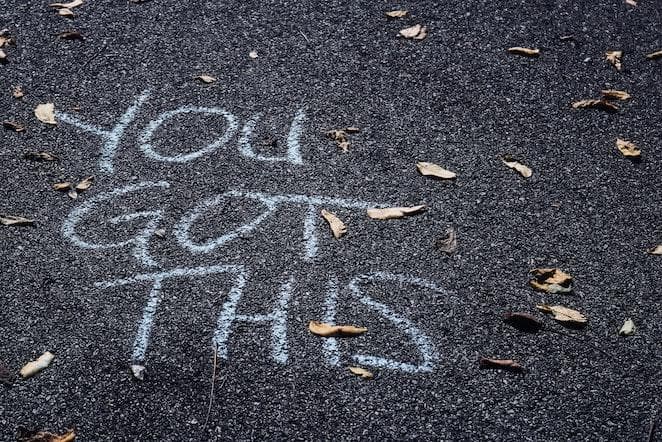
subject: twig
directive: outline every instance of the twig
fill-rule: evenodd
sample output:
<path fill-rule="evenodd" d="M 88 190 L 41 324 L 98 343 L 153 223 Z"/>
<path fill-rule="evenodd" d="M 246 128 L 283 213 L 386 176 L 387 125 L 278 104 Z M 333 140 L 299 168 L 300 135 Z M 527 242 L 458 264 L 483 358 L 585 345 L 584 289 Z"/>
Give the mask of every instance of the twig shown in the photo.
<path fill-rule="evenodd" d="M 299 31 L 304 38 L 309 44 L 310 42 L 310 41 L 306 35 L 300 30 Z"/>
<path fill-rule="evenodd" d="M 209 399 L 209 403 L 207 413 L 203 427 L 206 428 L 207 426 L 211 411 L 213 405 L 214 395 L 214 391 L 216 375 L 217 367 L 217 349 L 215 345 L 214 347 L 213 370 L 212 375 L 210 392 Z"/>

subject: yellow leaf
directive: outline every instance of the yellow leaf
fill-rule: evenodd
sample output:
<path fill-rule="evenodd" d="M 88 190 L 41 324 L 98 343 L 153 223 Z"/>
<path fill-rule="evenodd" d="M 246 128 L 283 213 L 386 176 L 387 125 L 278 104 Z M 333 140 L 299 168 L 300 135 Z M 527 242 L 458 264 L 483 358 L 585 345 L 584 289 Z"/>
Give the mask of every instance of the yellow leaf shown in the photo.
<path fill-rule="evenodd" d="M 506 166 L 519 172 L 523 177 L 528 178 L 532 176 L 532 170 L 525 165 L 517 161 L 510 159 L 505 158 L 501 160 Z"/>
<path fill-rule="evenodd" d="M 348 368 L 352 373 L 365 379 L 371 379 L 374 377 L 373 373 L 367 370 L 360 367 L 348 367 Z"/>
<path fill-rule="evenodd" d="M 425 205 L 416 205 L 418 206 L 406 207 L 378 208 L 367 209 L 368 216 L 373 219 L 383 220 L 403 218 L 404 216 L 416 214 L 423 211 L 428 207 Z"/>
<path fill-rule="evenodd" d="M 640 157 L 641 153 L 640 149 L 633 143 L 629 141 L 618 138 L 617 137 L 616 144 L 617 149 L 625 156 L 628 157 Z"/>
<path fill-rule="evenodd" d="M 427 28 L 417 23 L 416 25 L 403 29 L 399 31 L 398 35 L 405 38 L 417 40 L 423 40 L 427 35 Z"/>
<path fill-rule="evenodd" d="M 508 52 L 518 55 L 521 55 L 531 57 L 538 57 L 540 54 L 540 50 L 536 48 L 535 49 L 522 47 L 510 47 L 509 49 L 508 47 Z"/>
<path fill-rule="evenodd" d="M 408 11 L 406 10 L 394 10 L 392 11 L 386 12 L 385 15 L 390 18 L 400 18 L 404 17 L 408 15 Z"/>
<path fill-rule="evenodd" d="M 573 280 L 572 276 L 564 272 L 557 268 L 538 268 L 530 271 L 534 278 L 528 282 L 535 290 L 551 293 L 568 293 L 572 292 L 572 284 Z"/>
<path fill-rule="evenodd" d="M 540 310 L 545 313 L 549 313 L 553 314 L 553 318 L 558 321 L 562 322 L 566 322 L 578 324 L 585 324 L 587 321 L 584 315 L 577 311 L 569 308 L 557 305 L 549 305 L 543 304 L 535 306 Z"/>
<path fill-rule="evenodd" d="M 352 326 L 354 325 L 334 325 L 317 321 L 310 321 L 308 327 L 310 332 L 316 335 L 324 337 L 339 336 L 348 336 L 359 335 L 367 332 L 367 328 Z"/>
<path fill-rule="evenodd" d="M 425 176 L 431 176 L 443 179 L 452 179 L 456 178 L 456 174 L 454 172 L 444 169 L 440 166 L 436 164 L 429 162 L 417 162 L 416 166 L 419 172 L 420 173 Z"/>
<path fill-rule="evenodd" d="M 72 9 L 76 7 L 80 6 L 84 3 L 83 0 L 74 0 L 68 3 L 53 3 L 49 5 L 50 7 L 57 8 Z"/>
<path fill-rule="evenodd" d="M 620 71 L 622 68 L 622 64 L 621 59 L 623 55 L 623 51 L 607 51 L 605 55 L 606 55 L 606 60 L 610 62 L 616 69 Z"/>
<path fill-rule="evenodd" d="M 347 231 L 346 225 L 334 214 L 322 208 L 321 214 L 327 222 L 328 222 L 334 236 L 337 239 L 343 236 Z"/>
<path fill-rule="evenodd" d="M 30 362 L 25 365 L 20 371 L 20 373 L 23 378 L 27 378 L 41 371 L 50 365 L 54 357 L 54 355 L 48 351 L 43 354 L 35 361 Z"/>
<path fill-rule="evenodd" d="M 54 125 L 58 123 L 55 120 L 54 107 L 54 103 L 43 103 L 45 104 L 40 104 L 35 108 L 34 113 L 38 120 L 44 123 Z"/>
<path fill-rule="evenodd" d="M 648 253 L 652 255 L 662 255 L 662 245 L 657 245 L 657 246 L 652 248 L 648 250 Z"/>
<path fill-rule="evenodd" d="M 94 180 L 94 176 L 88 176 L 75 185 L 75 189 L 79 191 L 84 191 L 89 189 L 92 185 Z"/>
<path fill-rule="evenodd" d="M 623 100 L 627 100 L 631 98 L 630 94 L 625 91 L 623 91 L 610 89 L 608 90 L 603 90 L 601 91 L 604 97 L 614 99 Z"/>
<path fill-rule="evenodd" d="M 660 58 L 662 58 L 662 50 L 660 50 L 647 54 L 646 57 L 648 59 L 652 59 L 652 60 Z"/>
<path fill-rule="evenodd" d="M 619 109 L 618 106 L 603 99 L 586 99 L 578 101 L 572 103 L 572 107 L 576 109 L 590 108 L 594 108 L 607 111 L 608 112 L 615 112 Z"/>

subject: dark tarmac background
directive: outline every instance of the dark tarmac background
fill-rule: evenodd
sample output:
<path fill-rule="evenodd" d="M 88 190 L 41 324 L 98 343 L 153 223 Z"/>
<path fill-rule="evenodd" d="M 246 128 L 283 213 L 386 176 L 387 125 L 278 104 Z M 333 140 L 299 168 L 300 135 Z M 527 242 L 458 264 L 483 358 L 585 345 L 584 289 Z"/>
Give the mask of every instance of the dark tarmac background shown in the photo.
<path fill-rule="evenodd" d="M 116 1 L 91 1 L 76 9 L 73 22 L 58 16 L 43 2 L 11 2 L 0 1 L 0 25 L 17 37 L 1 72 L 0 117 L 28 123 L 26 133 L 2 131 L 0 212 L 35 218 L 36 226 L 0 228 L 1 275 L 0 360 L 14 372 L 47 350 L 57 355 L 51 366 L 31 379 L 0 387 L 0 435 L 12 441 L 19 426 L 61 432 L 74 426 L 80 440 L 272 440 L 276 439 L 595 440 L 645 440 L 662 406 L 661 260 L 644 252 L 662 241 L 662 130 L 660 124 L 662 65 L 643 56 L 662 47 L 662 2 L 643 0 L 634 8 L 619 0 L 588 2 L 517 1 L 379 2 L 187 1 L 155 0 L 139 4 Z M 211 337 L 228 289 L 226 276 L 173 280 L 166 285 L 147 354 L 145 381 L 135 381 L 129 371 L 131 347 L 149 288 L 147 284 L 100 290 L 93 283 L 145 272 L 126 249 L 94 252 L 77 248 L 60 234 L 67 213 L 93 196 L 134 182 L 168 180 L 171 190 L 128 196 L 107 209 L 117 215 L 129 208 L 163 208 L 166 238 L 151 240 L 150 251 L 165 268 L 217 264 L 245 264 L 251 273 L 239 308 L 243 313 L 271 311 L 280 283 L 292 274 L 296 279 L 288 316 L 289 362 L 283 367 L 269 358 L 270 327 L 239 324 L 232 329 L 229 361 L 219 361 L 213 408 L 205 427 L 213 359 Z M 175 242 L 171 227 L 200 200 L 230 189 L 333 196 L 399 204 L 429 204 L 426 214 L 390 222 L 370 221 L 362 211 L 330 208 L 350 227 L 347 236 L 335 241 L 320 220 L 320 250 L 314 263 L 301 261 L 303 207 L 287 207 L 254 234 L 207 255 L 191 255 Z M 302 106 L 307 116 L 301 141 L 304 166 L 258 163 L 237 155 L 236 137 L 221 150 L 189 164 L 159 163 L 142 156 L 136 134 L 160 113 L 184 105 L 224 107 L 245 122 L 254 113 L 264 113 L 255 138 L 276 137 L 281 150 L 294 113 Z M 450 295 L 375 284 L 367 292 L 416 323 L 433 341 L 441 357 L 433 373 L 411 374 L 375 369 L 375 380 L 365 382 L 346 371 L 349 353 L 366 352 L 415 363 L 419 356 L 406 337 L 342 291 L 337 321 L 368 326 L 367 336 L 342 342 L 342 368 L 329 367 L 324 362 L 321 340 L 307 332 L 307 321 L 322 317 L 327 278 L 337 274 L 343 288 L 354 275 L 380 270 L 436 280 Z M 123 137 L 112 175 L 97 171 L 101 139 L 65 124 L 47 128 L 32 116 L 36 104 L 47 102 L 100 126 L 111 128 L 137 95 L 148 88 L 153 93 Z M 161 152 L 190 151 L 223 133 L 223 118 L 191 116 L 174 119 L 154 136 Z M 541 334 L 523 334 L 503 324 L 499 315 L 508 310 L 532 311 L 543 301 L 579 309 L 590 319 L 587 328 L 569 331 L 547 317 Z M 535 267 L 560 267 L 575 276 L 575 295 L 547 295 L 529 289 L 526 272 Z M 211 238 L 259 213 L 246 202 L 247 213 L 218 210 L 196 223 L 196 238 Z M 615 114 L 569 108 L 573 100 L 596 97 L 604 88 L 625 89 L 634 97 Z M 95 185 L 76 202 L 50 188 L 54 182 L 95 174 Z M 436 182 L 416 174 L 415 161 L 434 161 L 458 173 L 456 182 Z M 526 375 L 477 369 L 479 356 L 517 359 L 527 368 Z M 352 125 L 362 128 L 345 155 L 323 136 L 323 131 Z M 133 231 L 112 228 L 98 215 L 83 227 L 91 237 L 118 239 Z M 459 251 L 449 258 L 435 249 L 434 242 L 451 225 L 458 230 Z M 636 142 L 642 150 L 641 162 L 629 162 L 613 147 L 616 136 Z M 419 43 L 395 37 L 399 30 L 418 22 L 429 27 L 429 37 Z M 508 153 L 534 169 L 531 179 L 523 179 L 499 161 Z M 61 157 L 59 164 L 29 162 L 22 154 L 43 149 Z M 506 53 L 509 46 L 539 47 L 543 54 L 535 60 Z M 624 50 L 622 72 L 604 61 L 605 50 Z M 617 330 L 629 316 L 639 326 L 634 337 L 617 337 Z M 85 41 L 62 41 L 54 35 L 69 28 L 83 32 Z M 387 21 L 384 11 L 408 8 L 412 17 Z M 9 93 L 12 85 L 22 85 L 27 95 L 18 101 Z M 205 72 L 219 80 L 203 86 L 193 78 Z"/>

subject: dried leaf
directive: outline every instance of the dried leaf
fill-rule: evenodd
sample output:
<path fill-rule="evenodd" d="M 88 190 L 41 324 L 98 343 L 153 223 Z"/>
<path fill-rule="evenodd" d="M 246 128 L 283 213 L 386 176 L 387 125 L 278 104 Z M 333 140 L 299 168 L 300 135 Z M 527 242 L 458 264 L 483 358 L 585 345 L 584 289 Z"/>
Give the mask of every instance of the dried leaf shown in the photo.
<path fill-rule="evenodd" d="M 652 255 L 662 255 L 662 245 L 657 245 L 657 246 L 650 249 L 646 252 Z"/>
<path fill-rule="evenodd" d="M 637 5 L 637 1 L 633 0 L 625 0 L 625 3 L 631 6 L 636 7 Z"/>
<path fill-rule="evenodd" d="M 44 123 L 53 125 L 57 124 L 56 119 L 55 121 L 54 104 L 52 103 L 43 103 L 45 104 L 40 104 L 35 108 L 34 113 L 38 120 Z"/>
<path fill-rule="evenodd" d="M 367 213 L 370 218 L 375 219 L 382 220 L 395 219 L 402 218 L 406 216 L 416 214 L 423 211 L 428 207 L 425 205 L 416 205 L 418 206 L 406 207 L 378 208 L 367 209 Z"/>
<path fill-rule="evenodd" d="M 78 31 L 72 30 L 68 30 L 60 33 L 58 35 L 61 39 L 70 40 L 83 40 L 84 38 L 82 34 Z"/>
<path fill-rule="evenodd" d="M 71 9 L 63 8 L 62 9 L 58 9 L 58 15 L 69 18 L 73 18 L 75 15 Z"/>
<path fill-rule="evenodd" d="M 348 138 L 348 133 L 343 129 L 332 129 L 334 130 L 327 131 L 326 134 L 327 137 L 335 141 L 338 147 L 344 152 L 348 152 L 350 145 Z"/>
<path fill-rule="evenodd" d="M 424 39 L 427 35 L 427 28 L 420 24 L 416 24 L 416 25 L 400 30 L 398 34 L 401 37 L 407 38 L 409 39 L 420 40 Z"/>
<path fill-rule="evenodd" d="M 36 161 L 45 161 L 50 162 L 55 161 L 59 161 L 59 159 L 56 155 L 46 152 L 42 151 L 40 152 L 29 152 L 24 154 L 24 158 L 29 160 Z"/>
<path fill-rule="evenodd" d="M 550 305 L 543 304 L 535 306 L 540 310 L 545 313 L 549 313 L 553 314 L 553 319 L 558 321 L 581 325 L 586 323 L 587 321 L 584 315 L 577 311 L 569 308 L 557 305 L 550 306 Z"/>
<path fill-rule="evenodd" d="M 616 142 L 616 146 L 619 151 L 626 157 L 640 157 L 641 153 L 640 149 L 633 143 L 629 141 L 617 138 Z"/>
<path fill-rule="evenodd" d="M 253 50 L 249 52 L 249 58 L 253 59 L 257 59 L 258 57 L 258 55 L 257 51 Z"/>
<path fill-rule="evenodd" d="M 133 364 L 135 365 L 131 365 L 131 371 L 134 377 L 139 380 L 142 381 L 144 380 L 145 369 L 146 370 L 145 366 L 141 365 Z"/>
<path fill-rule="evenodd" d="M 27 378 L 41 371 L 50 365 L 54 357 L 54 355 L 48 351 L 43 354 L 35 361 L 30 362 L 25 365 L 20 371 L 20 373 L 23 378 Z"/>
<path fill-rule="evenodd" d="M 609 112 L 616 112 L 620 108 L 616 105 L 604 99 L 585 99 L 578 101 L 572 103 L 572 107 L 576 109 L 591 108 L 602 110 Z"/>
<path fill-rule="evenodd" d="M 435 244 L 438 249 L 445 253 L 449 254 L 453 254 L 457 249 L 457 245 L 456 232 L 454 228 L 450 227 L 451 228 L 446 229 L 446 236 L 443 238 L 437 240 Z"/>
<path fill-rule="evenodd" d="M 517 361 L 508 359 L 494 359 L 481 357 L 479 360 L 479 369 L 503 369 L 511 371 L 519 372 L 523 372 L 524 369 Z"/>
<path fill-rule="evenodd" d="M 647 59 L 655 60 L 654 59 L 662 58 L 662 50 L 658 50 L 660 51 L 656 51 L 648 54 L 646 56 Z"/>
<path fill-rule="evenodd" d="M 616 69 L 620 71 L 622 68 L 622 64 L 621 59 L 623 55 L 623 51 L 607 51 L 605 55 L 606 55 L 606 60 L 612 64 Z"/>
<path fill-rule="evenodd" d="M 347 231 L 346 225 L 334 214 L 322 208 L 321 214 L 328 223 L 332 231 L 335 238 L 338 239 L 344 235 Z"/>
<path fill-rule="evenodd" d="M 89 189 L 92 185 L 94 181 L 94 176 L 88 176 L 76 184 L 75 189 L 79 191 L 84 191 Z"/>
<path fill-rule="evenodd" d="M 6 366 L 0 360 L 0 383 L 5 383 L 3 384 L 11 385 L 13 382 L 13 376 L 12 374 Z"/>
<path fill-rule="evenodd" d="M 419 40 L 418 41 L 422 40 L 426 38 L 428 34 L 426 25 L 425 27 L 424 25 L 419 33 L 419 34 L 412 38 L 415 40 Z"/>
<path fill-rule="evenodd" d="M 508 157 L 504 157 L 506 158 L 502 158 L 502 162 L 508 167 L 515 170 L 523 176 L 523 177 L 528 178 L 532 176 L 532 170 L 525 165 Z"/>
<path fill-rule="evenodd" d="M 521 47 L 511 47 L 507 49 L 510 53 L 518 55 L 526 56 L 531 57 L 538 57 L 540 54 L 540 50 L 536 48 L 536 49 Z"/>
<path fill-rule="evenodd" d="M 72 188 L 67 192 L 67 196 L 68 194 L 69 198 L 74 199 L 74 200 L 78 198 L 78 194 L 76 190 L 73 188 Z"/>
<path fill-rule="evenodd" d="M 216 77 L 212 77 L 211 75 L 203 74 L 198 76 L 194 78 L 197 80 L 203 81 L 202 82 L 207 84 L 212 83 L 216 81 Z"/>
<path fill-rule="evenodd" d="M 66 3 L 53 3 L 49 5 L 50 7 L 57 8 L 72 9 L 76 7 L 80 6 L 84 3 L 83 0 L 73 0 L 73 1 Z"/>
<path fill-rule="evenodd" d="M 3 127 L 6 129 L 12 130 L 16 132 L 21 132 L 25 131 L 25 126 L 22 124 L 14 121 L 4 120 L 2 123 Z"/>
<path fill-rule="evenodd" d="M 349 134 L 353 133 L 357 133 L 360 132 L 360 128 L 356 127 L 347 127 L 343 129 L 345 130 L 344 131 Z"/>
<path fill-rule="evenodd" d="M 34 220 L 18 216 L 10 215 L 0 215 L 0 224 L 6 226 L 10 226 L 14 225 L 17 226 L 32 225 L 34 224 Z"/>
<path fill-rule="evenodd" d="M 408 15 L 410 13 L 406 10 L 395 10 L 387 12 L 386 11 L 385 15 L 390 18 L 402 18 Z"/>
<path fill-rule="evenodd" d="M 61 435 L 54 434 L 49 432 L 41 431 L 27 431 L 19 434 L 17 438 L 18 442 L 73 442 L 76 437 L 74 430 L 70 430 L 66 433 Z"/>
<path fill-rule="evenodd" d="M 632 320 L 628 318 L 624 323 L 620 329 L 618 333 L 619 335 L 624 336 L 630 336 L 634 334 L 636 330 L 635 324 Z"/>
<path fill-rule="evenodd" d="M 359 335 L 367 332 L 367 328 L 352 326 L 354 325 L 335 325 L 324 323 L 317 321 L 309 321 L 309 327 L 310 332 L 316 335 L 325 337 L 338 336 L 350 336 Z"/>
<path fill-rule="evenodd" d="M 15 44 L 15 40 L 14 39 L 10 34 L 8 29 L 2 29 L 0 32 L 0 48 L 7 46 L 11 44 Z"/>
<path fill-rule="evenodd" d="M 374 376 L 373 373 L 367 370 L 360 367 L 348 367 L 348 368 L 352 373 L 365 379 L 373 379 Z"/>
<path fill-rule="evenodd" d="M 417 162 L 416 166 L 419 172 L 420 173 L 425 176 L 431 176 L 443 179 L 452 179 L 456 178 L 456 173 L 445 169 L 438 165 L 430 162 Z"/>
<path fill-rule="evenodd" d="M 557 268 L 538 268 L 530 271 L 534 278 L 529 281 L 530 285 L 536 290 L 554 294 L 557 293 L 569 293 L 573 291 L 572 284 L 573 280 L 572 276 L 564 272 Z"/>
<path fill-rule="evenodd" d="M 631 98 L 630 94 L 625 91 L 623 91 L 610 89 L 608 90 L 602 90 L 601 92 L 605 98 L 611 99 L 615 99 L 623 101 Z"/>
<path fill-rule="evenodd" d="M 24 91 L 23 93 L 22 87 L 17 85 L 18 86 L 14 86 L 12 90 L 12 94 L 14 98 L 19 99 L 23 97 L 24 95 Z"/>
<path fill-rule="evenodd" d="M 52 186 L 54 190 L 61 191 L 68 191 L 72 188 L 72 184 L 69 182 L 58 182 L 60 183 L 56 183 Z"/>
<path fill-rule="evenodd" d="M 542 322 L 532 315 L 527 313 L 521 312 L 508 312 L 503 315 L 504 322 L 508 324 L 521 331 L 532 333 L 538 332 L 542 327 Z"/>

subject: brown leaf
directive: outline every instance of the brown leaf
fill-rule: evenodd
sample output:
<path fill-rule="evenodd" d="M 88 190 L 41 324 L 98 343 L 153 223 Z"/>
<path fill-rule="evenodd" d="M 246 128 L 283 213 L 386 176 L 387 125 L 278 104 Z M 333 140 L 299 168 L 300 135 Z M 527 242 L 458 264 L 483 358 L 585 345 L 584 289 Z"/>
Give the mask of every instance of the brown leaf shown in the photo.
<path fill-rule="evenodd" d="M 67 433 L 60 435 L 44 431 L 28 431 L 24 432 L 17 437 L 17 442 L 73 442 L 76 437 L 74 430 L 69 430 Z"/>
<path fill-rule="evenodd" d="M 421 40 L 427 37 L 427 28 L 420 24 L 416 24 L 416 25 L 400 30 L 398 34 L 401 37 L 417 40 Z"/>
<path fill-rule="evenodd" d="M 560 322 L 565 322 L 573 324 L 582 325 L 586 323 L 587 321 L 586 317 L 578 311 L 562 306 L 558 305 L 549 305 L 543 304 L 541 305 L 537 305 L 536 308 L 545 313 L 549 313 L 553 314 L 553 319 L 554 319 Z"/>
<path fill-rule="evenodd" d="M 518 55 L 526 56 L 531 57 L 538 57 L 540 54 L 540 50 L 536 48 L 536 49 L 521 47 L 511 47 L 507 49 L 510 53 Z"/>
<path fill-rule="evenodd" d="M 610 89 L 608 90 L 602 90 L 601 92 L 605 98 L 612 99 L 623 100 L 621 101 L 627 100 L 631 98 L 630 94 L 625 91 L 623 91 Z"/>
<path fill-rule="evenodd" d="M 47 162 L 55 161 L 59 161 L 59 159 L 56 155 L 46 152 L 42 151 L 40 152 L 29 152 L 24 154 L 24 158 L 29 160 L 36 161 L 49 161 Z"/>
<path fill-rule="evenodd" d="M 352 373 L 365 379 L 373 379 L 374 376 L 373 373 L 367 370 L 360 367 L 348 367 L 348 368 Z"/>
<path fill-rule="evenodd" d="M 45 104 L 40 104 L 35 108 L 34 113 L 38 120 L 44 123 L 53 125 L 57 124 L 55 119 L 54 108 L 54 103 L 43 103 Z"/>
<path fill-rule="evenodd" d="M 14 98 L 19 99 L 23 97 L 24 95 L 24 91 L 23 93 L 22 87 L 17 85 L 18 86 L 14 86 L 12 90 L 12 94 Z"/>
<path fill-rule="evenodd" d="M 532 315 L 527 313 L 521 312 L 508 312 L 503 315 L 504 322 L 510 325 L 519 330 L 531 333 L 534 333 L 538 331 L 542 328 L 542 322 Z"/>
<path fill-rule="evenodd" d="M 367 209 L 367 213 L 370 218 L 375 219 L 382 220 L 395 219 L 402 218 L 406 216 L 416 214 L 423 211 L 428 207 L 425 205 L 416 205 L 418 206 L 406 207 L 378 208 Z"/>
<path fill-rule="evenodd" d="M 335 141 L 338 147 L 344 152 L 348 152 L 350 145 L 348 138 L 348 134 L 345 129 L 332 129 L 334 130 L 327 131 L 326 134 L 327 137 Z"/>
<path fill-rule="evenodd" d="M 633 143 L 629 141 L 617 138 L 616 142 L 616 146 L 619 151 L 626 157 L 640 157 L 641 153 L 640 149 Z"/>
<path fill-rule="evenodd" d="M 95 177 L 93 176 L 88 176 L 76 184 L 75 189 L 78 191 L 85 191 L 89 189 L 92 185 L 94 181 Z"/>
<path fill-rule="evenodd" d="M 66 3 L 55 3 L 49 4 L 50 7 L 57 8 L 72 9 L 76 7 L 80 6 L 84 3 L 83 0 L 73 0 L 73 1 Z"/>
<path fill-rule="evenodd" d="M 58 182 L 60 183 L 56 183 L 52 186 L 54 190 L 59 191 L 68 191 L 72 188 L 72 184 L 69 182 Z"/>
<path fill-rule="evenodd" d="M 621 59 L 623 55 L 623 51 L 607 51 L 605 55 L 606 55 L 606 60 L 612 64 L 616 69 L 620 71 L 622 68 L 622 64 Z"/>
<path fill-rule="evenodd" d="M 63 8 L 57 10 L 58 15 L 68 18 L 73 18 L 75 15 L 71 9 Z"/>
<path fill-rule="evenodd" d="M 442 179 L 452 179 L 456 178 L 456 173 L 445 169 L 438 165 L 430 162 L 417 162 L 416 166 L 418 170 L 422 175 L 436 177 Z"/>
<path fill-rule="evenodd" d="M 328 223 L 330 227 L 335 238 L 338 239 L 344 235 L 347 231 L 346 225 L 334 214 L 322 208 L 321 214 Z"/>
<path fill-rule="evenodd" d="M 509 157 L 505 157 L 501 160 L 506 166 L 517 171 L 521 175 L 526 178 L 532 177 L 532 170 L 527 166 L 520 162 L 513 159 Z"/>
<path fill-rule="evenodd" d="M 395 10 L 387 12 L 384 14 L 389 18 L 402 18 L 408 15 L 410 13 L 406 10 Z"/>
<path fill-rule="evenodd" d="M 662 58 L 662 50 L 658 50 L 660 51 L 656 51 L 648 54 L 646 56 L 647 59 L 655 60 L 654 59 Z"/>
<path fill-rule="evenodd" d="M 354 325 L 334 325 L 316 321 L 310 321 L 308 327 L 310 332 L 316 335 L 324 337 L 341 336 L 351 336 L 363 334 L 369 330 L 367 328 L 352 326 Z"/>
<path fill-rule="evenodd" d="M 494 359 L 481 357 L 479 360 L 479 369 L 503 369 L 511 371 L 519 372 L 523 372 L 524 369 L 517 361 L 508 359 Z"/>
<path fill-rule="evenodd" d="M 534 278 L 529 281 L 530 285 L 536 290 L 554 294 L 557 293 L 569 293 L 573 291 L 572 284 L 573 280 L 572 276 L 564 272 L 557 268 L 537 268 L 530 271 Z"/>
<path fill-rule="evenodd" d="M 23 367 L 21 368 L 20 373 L 23 378 L 27 378 L 32 376 L 38 373 L 50 365 L 50 364 L 54 358 L 53 354 L 47 351 L 43 354 L 36 360 L 28 363 Z"/>
<path fill-rule="evenodd" d="M 70 40 L 84 40 L 84 38 L 82 34 L 78 31 L 72 30 L 68 30 L 60 33 L 58 35 L 61 39 Z"/>
<path fill-rule="evenodd" d="M 649 251 L 646 252 L 652 255 L 662 255 L 662 244 L 647 250 Z"/>
<path fill-rule="evenodd" d="M 438 249 L 445 253 L 449 254 L 453 254 L 457 249 L 457 245 L 456 232 L 454 228 L 451 227 L 447 229 L 446 228 L 445 237 L 437 240 L 435 244 Z"/>
<path fill-rule="evenodd" d="M 21 132 L 25 131 L 25 126 L 22 124 L 14 121 L 4 120 L 2 123 L 3 127 L 6 129 L 12 130 L 16 132 Z"/>
<path fill-rule="evenodd" d="M 18 226 L 29 225 L 34 225 L 34 220 L 18 216 L 10 215 L 0 215 L 0 224 L 6 226 L 10 226 L 14 225 Z"/>
<path fill-rule="evenodd" d="M 591 108 L 602 110 L 609 112 L 616 112 L 620 108 L 616 105 L 604 99 L 585 99 L 578 101 L 572 103 L 572 107 L 576 109 Z"/>

